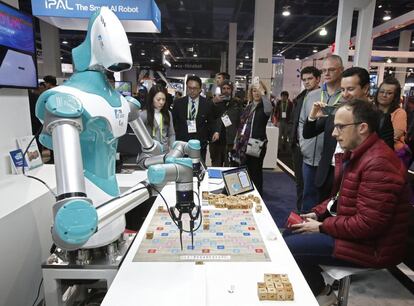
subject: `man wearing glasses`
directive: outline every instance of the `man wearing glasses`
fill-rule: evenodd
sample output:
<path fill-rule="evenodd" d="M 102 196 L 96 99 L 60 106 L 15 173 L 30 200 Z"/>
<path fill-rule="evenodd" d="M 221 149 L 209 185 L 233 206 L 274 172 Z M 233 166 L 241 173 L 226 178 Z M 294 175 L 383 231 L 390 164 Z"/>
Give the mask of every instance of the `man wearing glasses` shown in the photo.
<path fill-rule="evenodd" d="M 204 163 L 205 162 L 207 145 L 209 140 L 216 141 L 220 137 L 217 129 L 212 102 L 201 96 L 200 97 L 202 82 L 198 76 L 188 76 L 186 83 L 187 95 L 184 97 L 174 101 L 172 112 L 173 121 L 176 135 L 176 140 L 185 141 L 187 142 L 191 139 L 196 139 L 200 141 L 201 147 L 201 157 Z"/>
<path fill-rule="evenodd" d="M 341 76 L 343 69 L 342 61 L 340 57 L 336 55 L 331 55 L 324 59 L 322 66 L 322 74 L 324 81 L 322 88 L 314 90 L 308 94 L 304 100 L 300 115 L 298 130 L 300 147 L 303 157 L 303 179 L 304 185 L 303 192 L 302 211 L 308 211 L 319 202 L 319 195 L 317 187 L 315 184 L 315 178 L 318 166 L 320 161 L 323 148 L 323 144 L 324 138 L 322 134 L 308 139 L 303 138 L 304 125 L 312 109 L 315 102 L 322 102 L 330 106 L 337 105 L 341 97 Z"/>
<path fill-rule="evenodd" d="M 333 136 L 344 151 L 336 161 L 335 167 L 334 196 L 313 208 L 311 213 L 301 215 L 305 222 L 292 226 L 293 235 L 285 234 L 285 240 L 310 286 L 321 305 L 327 305 L 336 299 L 330 287 L 325 285 L 319 265 L 350 266 L 358 267 L 385 268 L 393 266 L 401 262 L 405 254 L 409 219 L 409 189 L 406 178 L 406 168 L 391 148 L 380 139 L 375 131 L 378 125 L 379 115 L 371 103 L 361 100 L 352 100 L 340 106 L 335 114 Z"/>

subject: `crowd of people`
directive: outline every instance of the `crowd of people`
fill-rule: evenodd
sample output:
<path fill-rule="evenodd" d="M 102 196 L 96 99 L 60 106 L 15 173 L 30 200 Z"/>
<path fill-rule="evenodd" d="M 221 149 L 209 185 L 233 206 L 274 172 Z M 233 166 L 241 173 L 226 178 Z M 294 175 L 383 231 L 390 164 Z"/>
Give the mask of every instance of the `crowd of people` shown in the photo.
<path fill-rule="evenodd" d="M 259 193 L 263 194 L 263 163 L 266 153 L 276 154 L 268 151 L 266 129 L 269 120 L 279 128 L 279 149 L 290 154 L 294 167 L 297 200 L 296 207 L 304 221 L 284 232 L 286 242 L 310 286 L 321 305 L 333 303 L 332 287 L 326 286 L 321 273 L 320 264 L 344 266 L 381 268 L 399 264 L 405 253 L 409 220 L 410 189 L 407 180 L 407 169 L 412 161 L 412 149 L 407 144 L 407 113 L 401 105 L 401 86 L 397 79 L 390 77 L 385 78 L 374 96 L 370 97 L 370 78 L 367 70 L 360 67 L 344 68 L 342 60 L 337 54 L 324 58 L 321 71 L 313 66 L 305 67 L 299 72 L 304 89 L 291 101 L 287 91 L 282 91 L 279 99 L 272 98 L 262 80 L 253 80 L 247 91 L 247 105 L 233 94 L 235 89 L 228 73 L 222 72 L 217 74 L 215 84 L 207 97 L 202 96 L 202 80 L 197 76 L 189 76 L 186 81 L 187 95 L 173 98 L 167 91 L 165 81 L 156 82 L 149 90 L 142 90 L 138 99 L 145 108 L 139 113 L 149 134 L 166 148 L 171 148 L 175 140 L 186 141 L 198 139 L 201 145 L 201 158 L 205 163 L 208 147 L 212 165 L 217 167 L 238 165 L 247 167 L 249 174 Z M 49 81 L 45 78 L 46 87 Z"/>
<path fill-rule="evenodd" d="M 320 305 L 331 305 L 335 300 L 332 288 L 326 284 L 321 274 L 320 264 L 342 266 L 381 268 L 396 265 L 404 258 L 407 241 L 409 218 L 410 189 L 407 180 L 407 168 L 412 158 L 411 150 L 405 142 L 407 131 L 407 115 L 400 102 L 401 86 L 395 78 L 389 77 L 385 79 L 374 96 L 370 98 L 370 78 L 367 70 L 358 66 L 345 69 L 340 56 L 332 55 L 324 59 L 321 71 L 314 67 L 305 67 L 300 71 L 304 89 L 292 102 L 287 91 L 282 91 L 279 99 L 268 99 L 268 90 L 263 82 L 258 81 L 249 86 L 247 93 L 247 107 L 233 95 L 234 86 L 226 73 L 217 74 L 217 81 L 210 98 L 201 97 L 201 79 L 195 76 L 187 78 L 187 95 L 174 101 L 170 115 L 161 117 L 170 119 L 164 123 L 162 140 L 170 137 L 179 140 L 200 139 L 204 161 L 208 146 L 213 166 L 229 166 L 231 161 L 246 167 L 258 191 L 263 192 L 263 162 L 267 149 L 266 127 L 269 120 L 279 128 L 279 149 L 290 153 L 293 162 L 297 188 L 297 209 L 304 221 L 284 232 L 284 238 Z M 144 120 L 150 131 L 155 131 L 152 126 L 159 125 L 156 118 L 142 115 Z M 149 94 L 155 109 L 157 103 L 154 94 Z"/>

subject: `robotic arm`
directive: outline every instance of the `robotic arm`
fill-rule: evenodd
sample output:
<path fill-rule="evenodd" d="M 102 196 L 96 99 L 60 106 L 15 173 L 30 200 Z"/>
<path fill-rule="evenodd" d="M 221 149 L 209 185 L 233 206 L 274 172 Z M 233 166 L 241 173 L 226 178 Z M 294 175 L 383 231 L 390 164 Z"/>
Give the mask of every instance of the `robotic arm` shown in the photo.
<path fill-rule="evenodd" d="M 183 227 L 182 218 L 183 214 L 188 214 L 190 220 L 188 233 L 189 231 L 191 234 L 192 247 L 193 245 L 193 237 L 195 221 L 202 215 L 200 213 L 201 209 L 200 205 L 195 205 L 193 194 L 193 165 L 190 158 L 183 158 L 167 157 L 166 164 L 153 165 L 148 168 L 148 176 L 149 182 L 159 188 L 166 184 L 168 182 L 175 182 L 176 186 L 176 205 L 169 207 L 169 213 L 174 223 L 176 224 L 180 231 L 180 239 L 181 249 L 183 249 L 182 237 Z M 199 225 L 201 224 L 201 219 Z"/>

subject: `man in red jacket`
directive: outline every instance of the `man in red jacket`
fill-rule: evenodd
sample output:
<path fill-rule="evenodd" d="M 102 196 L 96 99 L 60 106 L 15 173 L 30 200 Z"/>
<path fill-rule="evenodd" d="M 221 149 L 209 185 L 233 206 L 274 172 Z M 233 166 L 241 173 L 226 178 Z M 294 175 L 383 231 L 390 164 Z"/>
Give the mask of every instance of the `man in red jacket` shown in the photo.
<path fill-rule="evenodd" d="M 326 286 L 320 272 L 319 264 L 343 266 L 383 268 L 398 264 L 404 257 L 407 238 L 409 214 L 409 195 L 405 167 L 395 154 L 378 136 L 375 131 L 378 124 L 378 115 L 370 103 L 360 100 L 351 100 L 340 107 L 335 114 L 333 135 L 345 152 L 335 155 L 335 168 L 334 197 L 326 200 L 312 209 L 312 213 L 302 215 L 304 222 L 292 226 L 294 235 L 285 235 L 285 240 L 309 284 L 321 305 L 328 305 L 336 299 L 332 290 Z"/>

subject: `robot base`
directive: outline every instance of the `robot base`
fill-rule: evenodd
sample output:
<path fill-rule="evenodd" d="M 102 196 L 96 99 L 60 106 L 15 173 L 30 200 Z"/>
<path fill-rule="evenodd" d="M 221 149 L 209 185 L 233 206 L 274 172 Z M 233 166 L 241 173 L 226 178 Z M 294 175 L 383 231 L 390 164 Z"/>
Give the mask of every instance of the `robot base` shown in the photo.
<path fill-rule="evenodd" d="M 81 249 L 76 251 L 60 253 L 58 251 L 49 256 L 45 263 L 42 264 L 42 269 L 44 284 L 45 303 L 49 306 L 63 306 L 72 305 L 87 298 L 88 289 L 94 289 L 109 288 L 119 269 L 126 254 L 135 238 L 136 234 L 123 234 L 118 240 L 104 247 L 93 249 Z"/>

